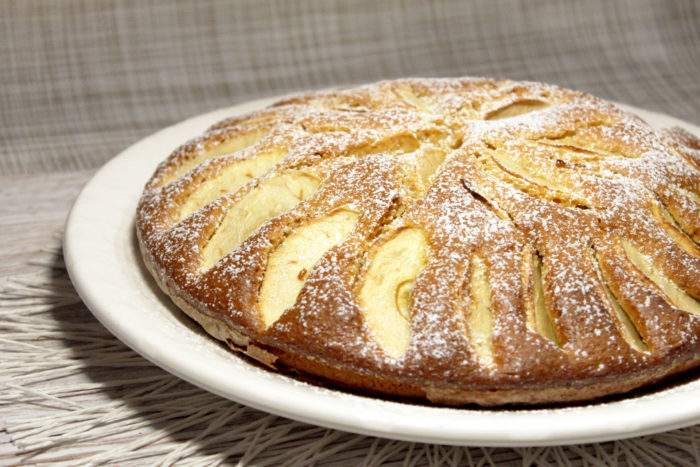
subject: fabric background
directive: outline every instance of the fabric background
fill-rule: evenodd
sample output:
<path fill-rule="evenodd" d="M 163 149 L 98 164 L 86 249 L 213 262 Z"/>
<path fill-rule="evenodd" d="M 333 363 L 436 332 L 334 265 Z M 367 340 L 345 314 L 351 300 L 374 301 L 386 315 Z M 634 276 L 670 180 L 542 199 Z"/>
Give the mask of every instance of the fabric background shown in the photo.
<path fill-rule="evenodd" d="M 327 430 L 268 415 L 213 396 L 154 367 L 110 335 L 86 310 L 67 279 L 60 252 L 61 228 L 71 202 L 94 171 L 127 146 L 165 126 L 207 111 L 264 96 L 407 76 L 488 76 L 549 82 L 700 123 L 700 4 L 696 1 L 627 0 L 553 1 L 266 1 L 66 1 L 0 1 L 0 341 L 0 465 L 19 465 L 52 463 L 137 465 L 286 464 L 504 465 L 559 464 L 699 465 L 700 428 L 692 427 L 654 436 L 593 445 L 519 449 L 457 448 L 390 441 Z"/>

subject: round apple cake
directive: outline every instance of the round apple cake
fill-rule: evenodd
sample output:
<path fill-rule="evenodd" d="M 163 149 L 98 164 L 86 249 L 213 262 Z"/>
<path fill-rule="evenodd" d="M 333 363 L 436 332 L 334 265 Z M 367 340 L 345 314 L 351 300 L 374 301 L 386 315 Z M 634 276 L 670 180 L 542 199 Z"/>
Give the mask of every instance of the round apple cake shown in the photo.
<path fill-rule="evenodd" d="M 301 95 L 247 115 L 230 117 L 174 151 L 161 163 L 145 187 L 137 212 L 137 233 L 145 264 L 170 298 L 212 336 L 269 367 L 327 384 L 372 394 L 453 405 L 540 404 L 585 401 L 646 386 L 700 365 L 700 140 L 682 129 L 655 130 L 637 117 L 593 96 L 540 83 L 465 78 L 461 79 L 407 79 Z"/>

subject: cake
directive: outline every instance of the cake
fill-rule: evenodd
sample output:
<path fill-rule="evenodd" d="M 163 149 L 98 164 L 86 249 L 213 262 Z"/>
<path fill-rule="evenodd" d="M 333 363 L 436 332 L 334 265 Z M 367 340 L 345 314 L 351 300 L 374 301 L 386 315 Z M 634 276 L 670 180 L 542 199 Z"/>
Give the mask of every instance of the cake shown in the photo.
<path fill-rule="evenodd" d="M 656 130 L 637 117 L 591 95 L 540 83 L 470 78 L 406 79 L 299 95 L 247 115 L 225 119 L 165 157 L 146 185 L 136 213 L 137 234 L 144 262 L 164 292 L 211 336 L 276 371 L 365 394 L 437 404 L 499 406 L 582 402 L 645 387 L 698 366 L 700 358 L 700 139 L 679 128 Z"/>

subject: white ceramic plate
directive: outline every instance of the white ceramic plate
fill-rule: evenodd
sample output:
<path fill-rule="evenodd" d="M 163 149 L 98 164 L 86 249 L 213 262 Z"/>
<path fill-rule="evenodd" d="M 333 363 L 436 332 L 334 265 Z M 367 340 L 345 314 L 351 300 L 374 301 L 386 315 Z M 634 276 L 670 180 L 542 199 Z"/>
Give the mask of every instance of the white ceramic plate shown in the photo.
<path fill-rule="evenodd" d="M 506 446 L 552 445 L 601 441 L 654 433 L 690 425 L 700 421 L 700 379 L 651 394 L 606 403 L 566 408 L 525 410 L 491 410 L 440 408 L 381 400 L 318 387 L 260 368 L 237 356 L 206 335 L 162 294 L 141 264 L 134 232 L 135 208 L 143 187 L 158 163 L 180 144 L 204 131 L 209 125 L 223 118 L 261 108 L 276 99 L 266 99 L 208 113 L 169 127 L 131 146 L 104 166 L 85 187 L 75 203 L 68 218 L 64 243 L 65 262 L 75 287 L 89 309 L 118 338 L 155 364 L 192 383 L 229 399 L 269 412 L 293 419 L 352 432 L 405 440 L 461 445 Z M 700 136 L 700 128 L 667 116 L 637 109 L 630 109 L 657 127 L 681 126 Z"/>

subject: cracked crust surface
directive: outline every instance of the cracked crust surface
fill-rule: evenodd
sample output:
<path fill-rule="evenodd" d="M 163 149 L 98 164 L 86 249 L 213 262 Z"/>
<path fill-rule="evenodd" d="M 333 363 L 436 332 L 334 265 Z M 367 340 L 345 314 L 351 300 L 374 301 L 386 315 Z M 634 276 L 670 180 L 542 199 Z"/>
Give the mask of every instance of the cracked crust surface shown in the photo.
<path fill-rule="evenodd" d="M 249 115 L 224 120 L 170 154 L 148 182 L 138 207 L 137 232 L 145 263 L 163 290 L 211 335 L 270 367 L 298 371 L 341 386 L 372 393 L 423 399 L 442 404 L 535 404 L 580 401 L 630 391 L 700 364 L 700 140 L 679 129 L 656 131 L 637 118 L 598 98 L 544 84 L 466 78 L 387 81 L 355 88 L 301 95 Z"/>

